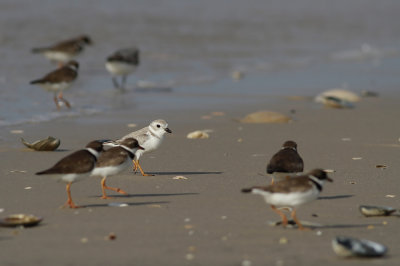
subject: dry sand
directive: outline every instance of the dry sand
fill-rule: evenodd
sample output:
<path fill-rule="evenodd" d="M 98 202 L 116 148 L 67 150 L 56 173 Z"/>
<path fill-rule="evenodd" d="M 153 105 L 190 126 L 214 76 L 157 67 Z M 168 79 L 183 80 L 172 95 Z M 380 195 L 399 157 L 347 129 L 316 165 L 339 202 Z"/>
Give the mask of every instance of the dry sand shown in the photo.
<path fill-rule="evenodd" d="M 31 213 L 45 218 L 40 225 L 32 228 L 0 228 L 0 265 L 316 265 L 400 265 L 399 217 L 364 218 L 357 209 L 360 204 L 399 206 L 399 148 L 400 124 L 398 120 L 400 109 L 398 98 L 367 98 L 358 103 L 355 109 L 347 110 L 326 109 L 308 101 L 283 100 L 275 106 L 247 106 L 232 108 L 151 114 L 140 112 L 82 118 L 67 118 L 46 123 L 30 124 L 2 129 L 0 170 L 1 174 L 0 199 L 1 217 L 15 213 Z M 157 175 L 150 177 L 143 177 L 127 169 L 123 174 L 109 178 L 108 185 L 119 187 L 130 193 L 126 196 L 118 195 L 113 199 L 101 200 L 100 178 L 93 177 L 72 185 L 73 200 L 86 208 L 72 210 L 59 208 L 66 200 L 65 185 L 45 176 L 34 176 L 35 172 L 45 169 L 70 152 L 80 148 L 93 139 L 116 138 L 132 131 L 126 125 L 131 122 L 143 126 L 155 118 L 165 118 L 174 134 L 167 136 L 160 149 L 143 157 L 141 161 L 144 169 Z M 266 163 L 287 139 L 296 140 L 307 171 L 317 167 L 337 170 L 331 176 L 335 181 L 326 185 L 320 199 L 298 209 L 299 220 L 323 224 L 322 228 L 304 232 L 293 229 L 269 226 L 268 222 L 280 219 L 258 196 L 239 193 L 241 188 L 269 183 L 270 179 L 265 174 Z M 330 241 L 337 235 L 365 238 L 383 243 L 390 248 L 387 257 L 374 259 L 342 259 L 333 254 Z M 242 124 L 233 119 L 261 109 L 280 111 L 288 114 L 290 109 L 295 109 L 294 122 L 287 124 Z M 62 139 L 59 152 L 35 152 L 25 149 L 19 141 L 21 135 L 27 140 L 43 139 L 49 135 Z M 186 139 L 187 133 L 199 129 L 212 129 L 209 139 L 195 140 Z M 223 111 L 226 115 L 200 119 L 204 115 L 208 115 L 213 111 Z M 128 207 L 109 207 L 110 202 L 126 203 Z M 16 129 L 24 130 L 22 135 L 9 133 Z M 116 240 L 106 240 L 110 233 L 116 234 Z M 376 169 L 377 164 L 387 164 L 387 169 Z M 187 179 L 172 179 L 179 174 Z M 352 157 L 363 157 L 354 161 Z"/>

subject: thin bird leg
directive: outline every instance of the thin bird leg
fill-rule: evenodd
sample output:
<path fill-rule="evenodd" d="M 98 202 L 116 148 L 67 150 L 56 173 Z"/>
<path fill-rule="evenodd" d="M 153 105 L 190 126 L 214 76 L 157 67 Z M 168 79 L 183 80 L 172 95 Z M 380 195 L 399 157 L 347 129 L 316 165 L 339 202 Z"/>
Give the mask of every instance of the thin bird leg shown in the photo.
<path fill-rule="evenodd" d="M 296 215 L 296 211 L 294 208 L 292 212 L 291 211 L 291 216 L 294 221 L 295 221 L 298 226 L 298 229 L 301 230 L 311 230 L 308 228 L 304 228 L 298 219 L 297 219 Z"/>
<path fill-rule="evenodd" d="M 116 87 L 116 89 L 120 88 L 120 85 L 119 85 L 117 80 L 116 77 L 112 77 L 112 81 L 115 89 Z"/>
<path fill-rule="evenodd" d="M 72 201 L 70 189 L 72 183 L 70 181 L 66 186 L 67 196 L 68 194 L 68 199 L 66 203 L 64 204 L 64 208 L 65 207 L 69 206 L 69 208 L 80 208 L 80 206 L 75 205 L 73 201 Z"/>
<path fill-rule="evenodd" d="M 273 205 L 271 205 L 271 208 L 278 214 L 279 214 L 282 220 L 282 226 L 285 227 L 287 226 L 288 222 L 287 218 L 284 213 L 279 210 Z"/>
<path fill-rule="evenodd" d="M 61 90 L 58 95 L 58 99 L 65 103 L 65 105 L 69 108 L 71 108 L 71 105 L 70 104 L 67 100 L 63 98 L 63 94 Z"/>
<path fill-rule="evenodd" d="M 125 88 L 127 77 L 126 75 L 123 75 L 121 81 L 121 89 L 125 89 Z"/>
<path fill-rule="evenodd" d="M 103 199 L 107 199 L 112 197 L 108 197 L 105 192 L 106 189 L 112 190 L 117 192 L 121 194 L 126 194 L 128 193 L 119 188 L 110 187 L 106 186 L 106 177 L 103 177 L 102 182 L 101 180 L 102 192 L 103 194 L 101 198 Z"/>
<path fill-rule="evenodd" d="M 133 169 L 134 173 L 136 174 L 136 173 L 138 169 L 137 163 L 136 160 L 132 160 L 134 166 Z"/>
<path fill-rule="evenodd" d="M 54 97 L 53 99 L 56 105 L 58 111 L 59 109 L 60 111 L 60 107 L 58 98 L 55 92 Z"/>
<path fill-rule="evenodd" d="M 155 176 L 151 174 L 146 174 L 143 170 L 139 163 L 139 160 L 137 160 L 136 164 L 142 175 L 143 176 Z"/>

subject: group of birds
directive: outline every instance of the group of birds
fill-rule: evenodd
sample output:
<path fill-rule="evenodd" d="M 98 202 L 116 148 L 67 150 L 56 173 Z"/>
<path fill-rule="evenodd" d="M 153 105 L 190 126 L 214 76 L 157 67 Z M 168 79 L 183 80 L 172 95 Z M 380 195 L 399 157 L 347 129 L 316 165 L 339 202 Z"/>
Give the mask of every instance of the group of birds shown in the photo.
<path fill-rule="evenodd" d="M 41 78 L 31 81 L 30 84 L 38 85 L 42 87 L 46 90 L 54 93 L 54 101 L 58 110 L 61 108 L 60 102 L 64 104 L 70 109 L 71 105 L 67 100 L 63 98 L 63 91 L 71 86 L 72 83 L 77 79 L 78 75 L 79 64 L 75 59 L 78 55 L 82 53 L 85 47 L 93 43 L 90 37 L 86 35 L 82 35 L 77 37 L 56 43 L 47 47 L 35 48 L 31 49 L 33 53 L 39 53 L 43 55 L 52 62 L 58 63 L 58 68 L 45 75 Z M 132 48 L 120 49 L 115 52 L 106 58 L 105 66 L 112 76 L 112 81 L 115 88 L 124 89 L 125 87 L 127 76 L 131 73 L 135 71 L 139 64 L 139 50 L 134 47 Z M 121 81 L 118 83 L 118 77 L 121 77 Z"/>
<path fill-rule="evenodd" d="M 123 194 L 128 194 L 123 189 L 106 186 L 106 181 L 107 177 L 118 174 L 128 167 L 133 160 L 134 166 L 134 172 L 139 169 L 143 176 L 149 176 L 143 170 L 139 163 L 140 157 L 146 152 L 150 152 L 158 148 L 162 142 L 163 138 L 166 133 L 172 133 L 166 121 L 161 119 L 151 121 L 150 125 L 139 130 L 130 133 L 115 141 L 109 140 L 95 140 L 87 144 L 85 148 L 72 153 L 63 158 L 50 168 L 36 173 L 38 175 L 51 175 L 66 183 L 67 196 L 68 198 L 65 206 L 72 208 L 79 208 L 72 200 L 70 188 L 72 184 L 89 176 L 101 176 L 102 199 L 107 199 L 106 190 L 111 190 Z M 110 148 L 105 150 L 105 146 Z"/>
<path fill-rule="evenodd" d="M 242 189 L 242 193 L 251 193 L 261 195 L 265 201 L 282 219 L 282 226 L 285 227 L 288 225 L 288 219 L 282 210 L 289 209 L 293 220 L 297 225 L 299 230 L 306 230 L 296 216 L 296 207 L 317 199 L 323 187 L 325 181 L 333 181 L 323 169 L 315 169 L 306 174 L 302 174 L 304 167 L 303 160 L 297 151 L 297 143 L 291 140 L 285 142 L 277 153 L 273 155 L 268 164 L 266 170 L 267 174 L 272 174 L 272 181 L 270 185 L 266 186 L 257 186 Z"/>

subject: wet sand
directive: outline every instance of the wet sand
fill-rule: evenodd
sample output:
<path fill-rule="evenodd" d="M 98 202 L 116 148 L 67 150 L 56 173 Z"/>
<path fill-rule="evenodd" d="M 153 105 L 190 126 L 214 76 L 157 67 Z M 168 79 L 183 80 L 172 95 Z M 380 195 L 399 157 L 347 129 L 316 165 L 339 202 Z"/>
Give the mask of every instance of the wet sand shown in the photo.
<path fill-rule="evenodd" d="M 399 218 L 395 216 L 368 218 L 362 216 L 357 209 L 360 204 L 392 206 L 396 208 L 399 204 L 399 171 L 398 158 L 400 125 L 398 121 L 399 108 L 398 97 L 364 98 L 351 110 L 325 109 L 307 100 L 297 101 L 282 99 L 275 104 L 263 104 L 207 110 L 182 111 L 154 114 L 140 111 L 133 113 L 120 112 L 116 114 L 76 118 L 64 118 L 46 123 L 26 124 L 16 127 L 2 128 L 0 147 L 1 158 L 0 163 L 1 174 L 0 199 L 1 217 L 15 213 L 28 213 L 44 217 L 40 226 L 29 228 L 0 228 L 1 265 L 320 265 L 399 265 Z M 92 177 L 72 185 L 72 195 L 75 203 L 86 208 L 72 210 L 59 208 L 66 200 L 65 185 L 45 176 L 35 176 L 34 173 L 53 165 L 57 160 L 94 139 L 116 138 L 134 130 L 127 127 L 127 123 L 136 123 L 140 128 L 155 118 L 165 118 L 174 134 L 167 136 L 159 150 L 143 156 L 141 162 L 144 169 L 156 176 L 143 177 L 127 169 L 124 173 L 108 178 L 108 185 L 123 188 L 129 195 L 115 195 L 114 199 L 101 200 L 100 177 Z M 300 220 L 321 224 L 323 227 L 304 232 L 294 229 L 269 226 L 268 222 L 280 220 L 278 216 L 267 206 L 259 196 L 240 193 L 241 188 L 269 183 L 270 179 L 265 174 L 266 163 L 288 138 L 296 141 L 307 170 L 319 167 L 337 171 L 329 175 L 335 180 L 325 186 L 320 199 L 300 208 L 297 213 Z M 337 235 L 365 238 L 385 244 L 390 248 L 387 257 L 374 259 L 342 259 L 333 254 L 330 241 Z M 234 119 L 261 109 L 278 111 L 288 114 L 294 109 L 294 122 L 287 124 L 241 124 Z M 25 149 L 19 141 L 21 135 L 29 142 L 50 135 L 60 138 L 62 142 L 58 152 L 35 152 Z M 211 129 L 210 139 L 188 140 L 186 134 L 197 129 Z M 225 112 L 222 116 L 211 115 L 211 119 L 200 119 L 214 111 Z M 112 202 L 127 203 L 128 207 L 109 207 Z M 14 129 L 24 130 L 24 134 L 11 134 Z M 387 165 L 386 169 L 375 168 L 377 164 Z M 116 240 L 108 240 L 109 234 L 115 234 Z M 172 179 L 180 174 L 188 179 Z"/>

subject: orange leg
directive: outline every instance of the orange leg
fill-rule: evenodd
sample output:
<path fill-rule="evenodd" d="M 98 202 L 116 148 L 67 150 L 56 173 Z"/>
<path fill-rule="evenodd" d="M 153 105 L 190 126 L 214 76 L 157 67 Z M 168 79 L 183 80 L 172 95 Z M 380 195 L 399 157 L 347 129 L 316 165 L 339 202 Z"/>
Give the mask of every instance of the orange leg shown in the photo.
<path fill-rule="evenodd" d="M 80 206 L 75 205 L 72 200 L 71 195 L 70 188 L 72 183 L 71 182 L 66 185 L 66 189 L 68 197 L 68 199 L 66 203 L 64 204 L 64 208 L 65 207 L 69 206 L 69 208 L 80 208 Z"/>
<path fill-rule="evenodd" d="M 133 170 L 135 174 L 136 174 L 136 173 L 138 169 L 137 162 L 134 160 L 132 160 L 134 166 Z"/>
<path fill-rule="evenodd" d="M 271 205 L 271 208 L 278 214 L 279 214 L 282 220 L 282 226 L 285 227 L 287 226 L 288 222 L 287 218 L 284 213 L 279 210 L 273 205 Z"/>
<path fill-rule="evenodd" d="M 296 211 L 294 208 L 292 212 L 291 211 L 291 216 L 294 221 L 295 221 L 298 226 L 298 229 L 301 230 L 311 230 L 308 228 L 304 228 L 298 219 L 297 219 L 296 215 Z"/>
<path fill-rule="evenodd" d="M 274 183 L 274 177 L 272 177 L 272 179 L 270 185 L 273 185 Z"/>
<path fill-rule="evenodd" d="M 105 190 L 107 189 L 115 191 L 121 194 L 126 194 L 128 193 L 119 188 L 110 187 L 106 186 L 106 177 L 103 177 L 102 182 L 101 180 L 102 192 L 103 194 L 101 198 L 104 199 L 112 198 L 107 196 Z"/>
<path fill-rule="evenodd" d="M 135 167 L 137 171 L 137 167 L 139 169 L 143 177 L 144 176 L 153 176 L 155 175 L 147 174 L 145 173 L 139 163 L 139 160 L 135 161 L 137 162 L 134 161 Z"/>
<path fill-rule="evenodd" d="M 61 90 L 58 95 L 58 99 L 65 103 L 65 105 L 69 108 L 71 108 L 71 105 L 70 104 L 67 100 L 63 98 L 63 94 Z"/>

